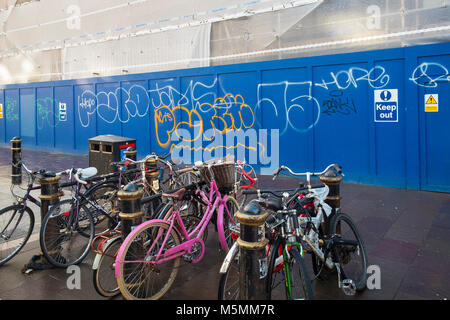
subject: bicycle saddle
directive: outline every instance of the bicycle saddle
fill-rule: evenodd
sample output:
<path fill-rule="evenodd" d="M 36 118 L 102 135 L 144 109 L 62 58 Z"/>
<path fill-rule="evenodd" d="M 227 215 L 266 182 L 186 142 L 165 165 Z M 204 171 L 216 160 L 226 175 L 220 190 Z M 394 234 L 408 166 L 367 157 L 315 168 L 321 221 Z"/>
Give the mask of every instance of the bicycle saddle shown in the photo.
<path fill-rule="evenodd" d="M 186 190 L 186 188 L 182 188 L 180 189 L 170 193 L 163 193 L 162 195 L 166 197 L 173 198 L 180 200 L 182 199 Z"/>
<path fill-rule="evenodd" d="M 283 209 L 282 202 L 282 198 L 274 197 L 269 197 L 265 199 L 262 204 L 268 209 L 271 210 L 276 211 L 281 210 Z"/>

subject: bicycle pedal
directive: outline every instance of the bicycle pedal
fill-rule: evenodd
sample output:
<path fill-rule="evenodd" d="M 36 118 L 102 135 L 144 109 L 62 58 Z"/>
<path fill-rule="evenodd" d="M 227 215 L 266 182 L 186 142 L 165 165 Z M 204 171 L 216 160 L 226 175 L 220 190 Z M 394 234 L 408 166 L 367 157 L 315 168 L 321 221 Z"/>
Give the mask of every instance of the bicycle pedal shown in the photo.
<path fill-rule="evenodd" d="M 191 263 L 193 260 L 192 256 L 190 255 L 183 255 L 182 258 L 185 262 L 187 262 Z"/>
<path fill-rule="evenodd" d="M 350 279 L 344 279 L 341 284 L 341 287 L 345 295 L 352 296 L 356 294 L 356 285 L 354 281 Z"/>

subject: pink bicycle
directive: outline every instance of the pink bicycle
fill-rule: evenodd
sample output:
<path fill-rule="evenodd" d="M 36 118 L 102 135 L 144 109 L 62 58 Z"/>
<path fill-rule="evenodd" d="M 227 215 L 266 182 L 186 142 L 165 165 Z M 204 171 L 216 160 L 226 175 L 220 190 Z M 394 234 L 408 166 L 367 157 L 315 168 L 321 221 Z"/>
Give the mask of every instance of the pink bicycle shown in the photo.
<path fill-rule="evenodd" d="M 206 210 L 200 222 L 198 217 L 194 216 L 190 219 L 182 214 L 175 204 L 172 214 L 166 219 L 157 219 L 146 221 L 135 228 L 126 238 L 120 248 L 115 261 L 115 275 L 122 295 L 127 299 L 160 299 L 169 289 L 175 280 L 182 258 L 189 262 L 196 263 L 202 260 L 205 252 L 205 231 L 217 208 L 217 228 L 220 245 L 223 250 L 228 250 L 234 241 L 231 237 L 237 225 L 234 215 L 240 209 L 237 201 L 232 197 L 226 196 L 234 182 L 234 161 L 222 162 L 217 163 L 197 165 L 204 181 L 186 186 L 171 193 L 167 193 L 162 195 L 174 201 L 191 199 L 195 197 L 206 205 Z M 209 183 L 209 198 L 201 186 Z"/>

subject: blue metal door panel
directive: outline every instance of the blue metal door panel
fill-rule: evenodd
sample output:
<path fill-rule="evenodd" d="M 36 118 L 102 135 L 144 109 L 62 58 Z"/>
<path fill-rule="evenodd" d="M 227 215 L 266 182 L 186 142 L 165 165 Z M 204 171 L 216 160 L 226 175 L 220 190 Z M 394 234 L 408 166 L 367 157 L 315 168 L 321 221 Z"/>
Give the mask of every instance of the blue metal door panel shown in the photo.
<path fill-rule="evenodd" d="M 220 107 L 224 107 L 223 101 L 218 98 L 218 90 L 217 77 L 214 75 L 201 75 L 197 76 L 188 76 L 180 78 L 180 87 L 181 98 L 177 106 L 172 110 L 175 118 L 175 128 L 172 135 L 171 144 L 171 149 L 179 155 L 183 154 L 183 161 L 192 163 L 203 159 L 204 150 L 208 155 L 211 149 L 215 147 L 211 143 L 215 136 L 219 137 L 226 131 L 226 124 L 219 120 L 221 113 Z M 218 157 L 223 153 L 223 143 L 222 139 L 217 139 L 217 145 Z"/>
<path fill-rule="evenodd" d="M 150 103 L 150 99 L 147 86 L 147 81 L 130 81 L 121 83 L 121 104 L 122 108 L 121 119 L 123 132 L 122 136 L 136 139 L 138 153 L 140 157 L 143 157 L 151 152 L 150 112 L 151 108 Z"/>
<path fill-rule="evenodd" d="M 331 163 L 337 163 L 343 166 L 346 176 L 346 181 L 351 181 L 359 183 L 370 181 L 369 173 L 369 156 L 370 144 L 368 127 L 372 120 L 371 107 L 368 100 L 368 75 L 370 71 L 367 63 L 324 66 L 313 67 L 313 75 L 314 83 L 313 96 L 320 104 L 320 118 L 314 129 L 314 140 L 315 170 L 322 170 Z"/>
<path fill-rule="evenodd" d="M 122 131 L 121 127 L 122 123 L 121 113 L 122 91 L 119 82 L 112 82 L 110 83 L 98 83 L 96 86 L 96 98 L 97 104 L 96 108 L 97 114 L 97 135 L 110 134 L 121 136 Z"/>
<path fill-rule="evenodd" d="M 418 59 L 418 66 L 413 73 L 413 77 L 420 87 L 418 96 L 419 106 L 421 157 L 421 188 L 425 190 L 437 190 L 450 192 L 450 133 L 448 129 L 450 118 L 450 72 L 450 55 L 444 55 L 440 56 L 434 56 L 422 57 Z M 425 112 L 425 94 L 431 94 L 438 103 L 438 112 Z"/>
<path fill-rule="evenodd" d="M 155 79 L 149 80 L 149 93 L 150 103 L 149 112 L 151 139 L 151 151 L 161 155 L 169 152 L 171 143 L 171 134 L 174 130 L 176 124 L 172 110 L 176 106 L 183 102 L 188 98 L 183 96 L 179 91 L 178 79 L 174 78 L 169 78 L 165 79 Z"/>
<path fill-rule="evenodd" d="M 75 149 L 79 152 L 88 152 L 88 139 L 97 135 L 96 124 L 96 110 L 97 104 L 94 85 L 74 85 L 75 105 Z"/>
<path fill-rule="evenodd" d="M 73 86 L 61 86 L 54 88 L 55 117 L 55 148 L 64 151 L 70 151 L 75 149 L 75 125 L 78 120 L 75 116 L 74 111 Z"/>
<path fill-rule="evenodd" d="M 20 120 L 19 97 L 19 89 L 5 89 L 5 109 L 4 114 L 5 112 L 6 138 L 7 144 L 12 138 L 16 136 L 20 136 L 20 123 L 19 118 Z"/>
<path fill-rule="evenodd" d="M 255 108 L 255 117 L 259 127 L 268 131 L 268 135 L 273 130 L 278 130 L 279 142 L 279 164 L 288 166 L 293 169 L 302 170 L 311 169 L 312 161 L 311 146 L 312 129 L 316 124 L 317 110 L 315 110 L 318 106 L 315 100 L 311 95 L 312 91 L 312 84 L 307 68 L 291 68 L 287 69 L 262 70 L 261 82 L 257 87 L 257 104 Z M 271 149 L 270 153 L 272 158 L 272 162 L 276 161 L 276 147 L 270 138 L 266 147 Z"/>
<path fill-rule="evenodd" d="M 31 147 L 36 145 L 36 132 L 37 128 L 36 121 L 36 108 L 35 93 L 35 89 L 31 88 L 24 89 L 20 89 L 19 92 L 20 116 L 20 134 L 22 141 L 24 147 Z"/>
<path fill-rule="evenodd" d="M 4 99 L 4 90 L 0 90 L 0 103 L 1 107 L 0 114 L 1 112 L 0 119 L 0 143 L 9 143 L 9 141 L 6 141 L 6 124 L 5 126 L 6 120 L 6 115 Z"/>
<path fill-rule="evenodd" d="M 257 72 L 252 71 L 250 72 L 239 72 L 219 74 L 217 78 L 218 86 L 218 98 L 217 102 L 214 106 L 217 119 L 217 127 L 228 132 L 222 137 L 221 141 L 225 148 L 216 148 L 218 155 L 233 154 L 237 160 L 243 160 L 252 165 L 256 165 L 262 161 L 261 152 L 265 151 L 260 141 L 258 129 L 254 113 L 254 106 L 256 105 L 257 93 L 256 88 L 259 81 Z M 207 155 L 211 158 L 214 157 L 214 152 L 209 153 L 207 148 L 203 155 Z"/>
<path fill-rule="evenodd" d="M 371 115 L 372 115 L 371 123 L 375 126 L 374 145 L 374 171 L 373 184 L 378 184 L 383 181 L 387 182 L 389 185 L 402 188 L 406 187 L 406 164 L 405 151 L 406 141 L 405 132 L 406 112 L 406 106 L 404 98 L 404 60 L 385 60 L 383 61 L 375 61 L 375 65 L 384 69 L 378 68 L 374 74 L 374 78 L 378 78 L 382 76 L 383 70 L 396 70 L 396 73 L 389 73 L 389 79 L 386 78 L 385 84 L 382 89 L 397 89 L 399 94 L 398 99 L 398 122 L 374 122 L 374 91 L 376 90 L 371 88 L 369 96 L 369 108 L 372 109 Z"/>
<path fill-rule="evenodd" d="M 36 88 L 36 110 L 37 132 L 37 144 L 45 149 L 50 148 L 54 146 L 54 129 L 57 124 L 55 121 L 55 103 L 53 95 L 53 87 L 46 87 L 42 88 Z"/>

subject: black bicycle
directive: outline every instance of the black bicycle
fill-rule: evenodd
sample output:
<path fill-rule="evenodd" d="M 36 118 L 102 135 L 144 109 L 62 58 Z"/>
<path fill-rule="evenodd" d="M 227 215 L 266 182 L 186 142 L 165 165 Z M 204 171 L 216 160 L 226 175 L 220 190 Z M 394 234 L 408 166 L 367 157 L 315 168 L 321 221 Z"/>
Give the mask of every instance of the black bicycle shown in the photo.
<path fill-rule="evenodd" d="M 24 195 L 19 195 L 15 188 L 22 188 L 16 185 L 11 185 L 11 193 L 17 202 L 0 210 L 0 266 L 4 264 L 20 252 L 20 251 L 30 239 L 37 240 L 39 234 L 32 234 L 35 222 L 35 217 L 33 211 L 28 205 L 28 200 L 40 208 L 42 203 L 32 195 L 30 192 L 41 189 L 41 185 L 35 184 L 37 178 L 44 178 L 59 176 L 64 172 L 54 173 L 48 172 L 44 170 L 30 170 L 22 161 L 20 165 L 25 171 L 28 180 Z M 62 187 L 70 186 L 70 183 L 62 185 Z"/>

